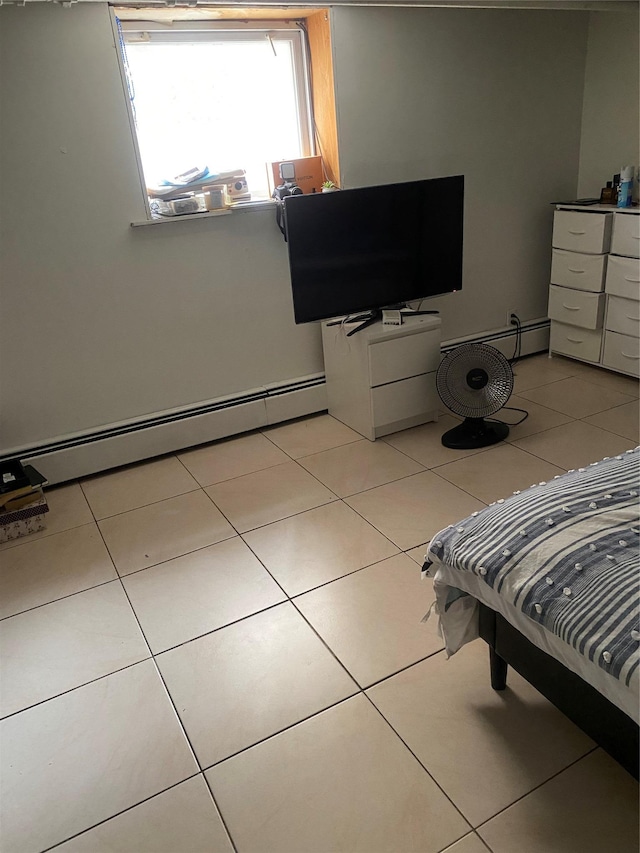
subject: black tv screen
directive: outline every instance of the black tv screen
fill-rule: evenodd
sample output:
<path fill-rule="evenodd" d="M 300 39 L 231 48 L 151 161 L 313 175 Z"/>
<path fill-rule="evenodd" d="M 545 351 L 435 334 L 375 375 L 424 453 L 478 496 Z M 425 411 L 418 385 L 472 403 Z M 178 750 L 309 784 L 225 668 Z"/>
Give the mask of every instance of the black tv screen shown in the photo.
<path fill-rule="evenodd" d="M 349 189 L 328 193 L 292 196 L 285 198 L 285 219 L 295 320 L 298 324 L 388 307 L 459 290 L 462 284 L 464 176 L 455 176 L 380 186 Z"/>

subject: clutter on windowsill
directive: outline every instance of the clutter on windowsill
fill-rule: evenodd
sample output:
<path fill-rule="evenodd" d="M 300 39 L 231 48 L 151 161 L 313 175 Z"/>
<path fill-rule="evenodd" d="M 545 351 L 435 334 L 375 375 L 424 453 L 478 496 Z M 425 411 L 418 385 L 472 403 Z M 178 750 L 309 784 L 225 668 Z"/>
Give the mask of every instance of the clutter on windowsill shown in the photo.
<path fill-rule="evenodd" d="M 225 185 L 229 196 L 232 200 L 247 199 L 252 197 L 248 188 L 245 169 L 235 169 L 218 173 L 212 173 L 206 165 L 204 168 L 196 167 L 169 180 L 161 181 L 157 186 L 147 187 L 147 192 L 150 198 L 168 201 L 198 193 L 203 193 L 206 187 Z"/>
<path fill-rule="evenodd" d="M 251 194 L 248 188 L 245 169 L 238 169 L 217 173 L 211 172 L 209 168 L 196 166 L 168 180 L 161 181 L 158 185 L 147 188 L 151 217 L 173 217 L 226 211 L 232 203 L 251 199 Z"/>
<path fill-rule="evenodd" d="M 152 212 L 152 218 L 138 221 L 134 221 L 130 223 L 131 227 L 152 226 L 169 223 L 177 223 L 186 221 L 201 220 L 227 215 L 241 211 L 250 211 L 266 209 L 271 210 L 276 204 L 273 200 L 265 197 L 254 197 L 248 200 L 243 200 L 231 203 L 227 208 L 218 210 L 208 211 L 204 202 L 200 212 L 194 213 L 189 213 L 173 216 L 165 216 L 158 214 Z"/>

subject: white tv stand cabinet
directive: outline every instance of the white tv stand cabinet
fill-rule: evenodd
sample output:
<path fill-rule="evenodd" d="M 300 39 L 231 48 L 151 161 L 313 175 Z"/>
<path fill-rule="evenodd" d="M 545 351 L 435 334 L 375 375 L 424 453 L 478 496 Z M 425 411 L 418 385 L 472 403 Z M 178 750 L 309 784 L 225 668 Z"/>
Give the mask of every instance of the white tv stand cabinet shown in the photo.
<path fill-rule="evenodd" d="M 322 334 L 329 413 L 370 440 L 430 421 L 437 420 L 440 406 L 434 377 L 440 360 L 440 319 L 437 315 L 414 316 L 405 316 L 402 326 L 383 325 L 380 321 L 348 337 L 347 332 L 358 324 L 330 325 L 322 323 Z"/>

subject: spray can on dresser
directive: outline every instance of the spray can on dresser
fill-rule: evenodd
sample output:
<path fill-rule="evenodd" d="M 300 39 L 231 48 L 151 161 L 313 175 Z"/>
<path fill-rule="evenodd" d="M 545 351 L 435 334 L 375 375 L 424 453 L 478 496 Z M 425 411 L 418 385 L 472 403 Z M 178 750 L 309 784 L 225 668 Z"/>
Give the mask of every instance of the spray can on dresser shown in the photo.
<path fill-rule="evenodd" d="M 620 173 L 620 186 L 618 195 L 617 206 L 619 208 L 626 208 L 632 206 L 633 183 L 634 175 L 634 166 L 622 166 Z"/>

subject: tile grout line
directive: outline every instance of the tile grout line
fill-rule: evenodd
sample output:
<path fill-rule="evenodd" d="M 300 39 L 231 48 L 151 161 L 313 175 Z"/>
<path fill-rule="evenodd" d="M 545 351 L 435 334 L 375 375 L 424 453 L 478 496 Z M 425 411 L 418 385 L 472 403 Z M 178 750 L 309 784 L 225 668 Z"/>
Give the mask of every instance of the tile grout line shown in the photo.
<path fill-rule="evenodd" d="M 136 511 L 187 495 L 204 489 L 196 482 L 196 486 L 185 491 L 183 491 L 157 499 L 151 500 L 143 504 L 130 507 L 127 509 L 111 513 L 105 516 L 98 518 L 94 516 L 95 522 L 98 524 L 131 512 Z M 154 461 L 154 457 L 152 459 L 146 461 Z M 89 503 L 88 498 L 86 503 Z"/>
<path fill-rule="evenodd" d="M 394 733 L 417 762 L 423 769 L 445 797 L 468 825 L 473 832 L 474 827 L 461 810 L 443 788 L 405 740 L 377 706 L 366 692 L 367 691 L 363 691 L 364 695 L 374 709 Z"/>
<path fill-rule="evenodd" d="M 164 688 L 165 694 L 173 710 L 176 721 L 182 732 L 192 756 L 210 791 L 214 805 L 226 832 L 235 853 L 237 853 L 237 848 L 216 800 L 204 776 L 204 772 L 190 738 L 178 711 L 156 659 L 142 625 L 134 608 L 124 584 L 120 578 L 121 585 L 141 634 L 148 648 L 157 674 Z"/>
<path fill-rule="evenodd" d="M 455 844 L 459 843 L 459 841 L 463 840 L 471 836 L 477 840 L 488 853 L 494 853 L 493 850 L 481 836 L 474 830 L 466 836 L 463 836 L 463 839 L 459 839 Z M 446 849 L 440 853 L 449 853 L 448 849 Z M 454 844 L 450 849 L 453 851 Z"/>
<path fill-rule="evenodd" d="M 476 832 L 490 822 L 551 781 L 601 748 L 596 744 L 584 753 L 570 762 L 564 767 L 551 774 L 548 778 L 537 784 L 530 790 L 523 794 L 491 816 L 474 827 L 474 831 Z"/>
<path fill-rule="evenodd" d="M 95 519 L 74 524 L 69 527 L 56 531 L 49 531 L 45 527 L 43 531 L 36 532 L 45 534 L 33 539 L 27 539 L 27 541 L 20 541 L 27 537 L 19 537 L 0 544 L 7 547 L 0 547 L 0 555 L 6 552 L 12 551 L 14 548 L 47 540 L 52 537 L 58 535 L 92 524 L 96 524 Z"/>
<path fill-rule="evenodd" d="M 203 768 L 204 773 L 270 740 L 315 718 L 322 714 L 335 708 L 360 695 L 364 695 L 371 686 L 361 687 L 342 662 L 337 659 L 335 654 L 322 637 L 318 635 L 322 643 L 354 682 L 355 690 L 347 696 L 317 710 L 300 719 L 277 730 L 244 747 L 243 747 Z M 379 684 L 418 664 L 422 663 L 445 650 L 441 649 L 392 673 L 374 684 Z M 311 629 L 316 633 L 315 629 L 310 624 Z"/>
<path fill-rule="evenodd" d="M 354 507 L 347 503 L 346 498 L 342 499 L 346 504 L 348 506 L 369 524 L 378 532 L 390 541 L 404 553 L 409 550 L 419 547 L 423 544 L 427 546 L 432 538 L 440 531 L 436 529 L 426 542 L 408 546 L 408 548 L 404 549 L 385 534 L 361 513 Z M 439 479 L 462 492 L 480 503 L 486 508 L 489 504 L 461 487 L 451 482 L 441 475 L 434 469 L 426 469 L 426 471 L 419 472 L 400 479 L 409 479 L 412 477 L 416 477 L 427 472 L 432 473 L 439 477 Z M 349 498 L 358 496 L 372 490 L 366 490 L 351 496 L 348 496 Z M 381 485 L 373 488 L 383 488 L 386 484 Z M 400 480 L 396 480 L 395 483 L 400 482 Z M 472 454 L 476 456 L 481 454 Z"/>
<path fill-rule="evenodd" d="M 226 833 L 235 853 L 237 853 L 237 848 L 223 814 L 207 780 L 202 767 L 183 722 L 178 712 L 173 698 L 169 690 L 163 675 L 154 656 L 153 661 L 157 673 L 161 681 L 174 712 L 177 721 L 182 731 L 191 751 L 197 766 L 199 769 L 208 788 L 218 815 L 222 823 Z"/>
<path fill-rule="evenodd" d="M 338 577 L 297 593 L 290 595 L 278 581 L 258 555 L 250 544 L 243 537 L 248 534 L 264 528 L 254 528 L 239 535 L 255 556 L 269 573 L 273 579 L 281 588 L 290 600 L 294 598 L 320 588 L 350 575 L 395 556 L 403 552 L 398 545 L 386 536 L 362 516 L 358 512 L 348 505 L 344 499 L 339 498 L 335 501 L 332 501 L 328 504 L 324 504 L 287 517 L 270 524 L 276 524 L 290 519 L 308 512 L 312 512 L 318 509 L 339 503 L 357 515 L 384 538 L 394 547 L 399 549 L 397 553 L 380 559 L 352 571 L 348 571 Z M 267 527 L 267 524 L 262 527 Z"/>
<path fill-rule="evenodd" d="M 564 767 L 560 769 L 506 806 L 476 826 L 473 825 L 456 804 L 432 775 L 426 766 L 419 758 L 399 733 L 367 694 L 363 691 L 366 697 L 380 715 L 390 727 L 412 755 L 424 769 L 440 790 L 456 809 L 467 823 L 471 826 L 472 832 L 479 835 L 477 830 L 537 790 L 600 748 L 596 744 L 582 755 L 572 761 Z M 487 843 L 480 837 L 484 844 L 491 849 Z"/>
<path fill-rule="evenodd" d="M 487 844 L 476 832 L 473 828 L 472 830 L 464 835 L 463 836 L 439 851 L 437 853 L 453 853 L 457 845 L 461 842 L 466 840 L 470 837 L 474 837 L 489 853 L 493 853 L 492 849 Z"/>
<path fill-rule="evenodd" d="M 346 572 L 338 577 L 325 581 L 307 589 L 289 596 L 292 601 L 310 593 L 316 591 L 336 582 L 344 579 L 380 564 L 386 561 L 402 555 L 409 556 L 403 551 L 398 549 L 397 553 L 378 559 L 364 566 Z"/>
<path fill-rule="evenodd" d="M 16 612 L 0 618 L 0 623 L 12 618 L 17 617 L 49 605 L 83 593 L 117 581 L 120 578 L 117 576 L 105 581 L 100 582 L 84 588 L 50 600 Z"/>
<path fill-rule="evenodd" d="M 129 669 L 152 659 L 153 655 L 150 651 L 148 656 L 135 661 L 122 667 L 115 669 L 77 685 L 45 698 L 5 715 L 0 718 L 1 723 L 8 720 L 24 712 L 34 709 L 51 701 L 60 698 L 111 676 Z"/>
<path fill-rule="evenodd" d="M 488 853 L 493 853 L 493 849 L 490 846 L 477 832 L 474 827 L 474 829 L 473 834 L 476 839 L 490 852 Z"/>
<path fill-rule="evenodd" d="M 260 468 L 255 471 L 248 472 L 226 480 L 223 480 L 218 483 L 210 484 L 212 486 L 202 487 L 205 492 L 213 502 L 213 498 L 206 492 L 206 488 L 210 488 L 237 480 L 250 477 L 267 471 L 272 471 L 276 468 L 285 466 L 290 466 L 292 463 L 314 479 L 325 489 L 335 496 L 336 500 L 340 498 L 335 492 L 323 483 L 311 472 L 307 471 L 304 467 L 298 460 L 290 458 L 288 461 L 279 463 L 265 468 Z"/>
<path fill-rule="evenodd" d="M 85 834 L 134 809 L 138 806 L 143 804 L 177 787 L 182 784 L 203 774 L 201 770 L 181 780 L 156 793 L 144 798 L 144 799 L 88 827 L 38 852 L 39 853 L 48 853 L 48 851 L 53 850 L 64 844 Z"/>
<path fill-rule="evenodd" d="M 266 735 L 250 745 L 245 746 L 205 767 L 202 772 L 206 774 L 209 771 L 259 746 L 319 716 L 355 698 L 360 694 L 361 690 L 358 689 L 349 695 L 311 713 L 296 722 L 287 725 L 270 734 Z"/>

